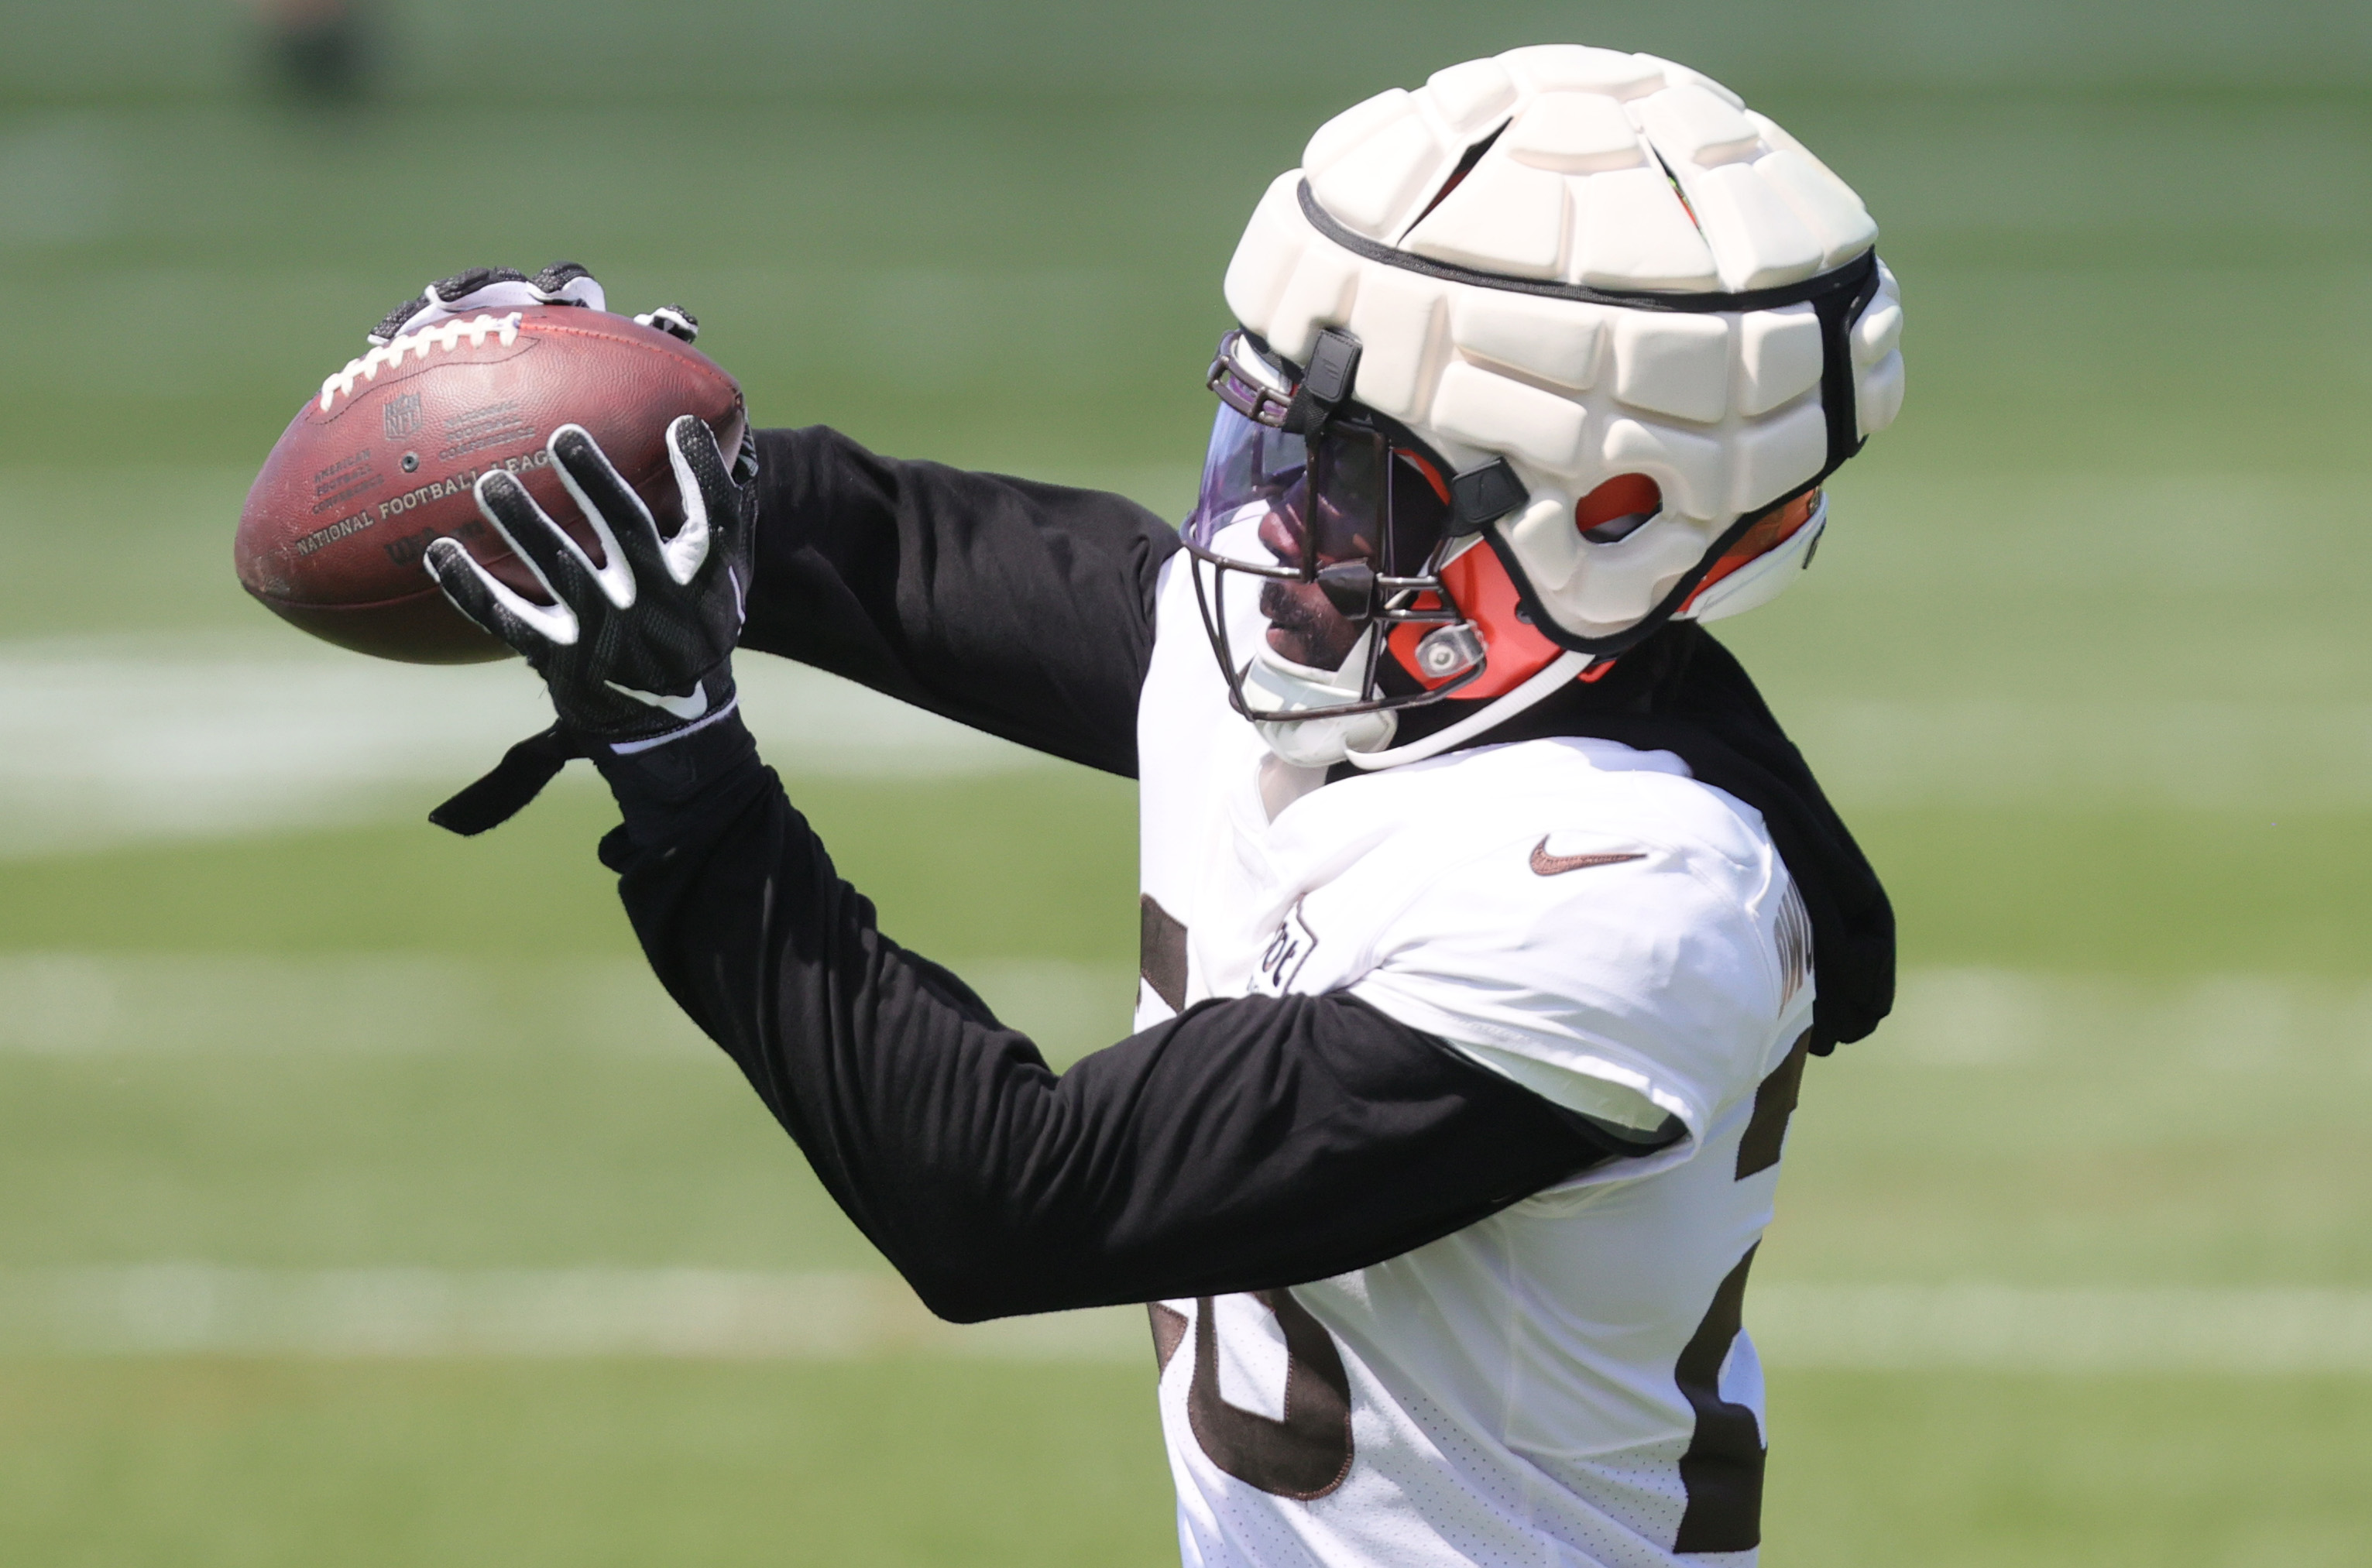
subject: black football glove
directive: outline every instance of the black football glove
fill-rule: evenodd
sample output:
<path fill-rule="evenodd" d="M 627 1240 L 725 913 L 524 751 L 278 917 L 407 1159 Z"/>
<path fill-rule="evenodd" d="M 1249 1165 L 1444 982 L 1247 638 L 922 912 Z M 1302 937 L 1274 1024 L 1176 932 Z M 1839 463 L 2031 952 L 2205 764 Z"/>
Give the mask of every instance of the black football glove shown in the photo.
<path fill-rule="evenodd" d="M 477 481 L 478 508 L 541 581 L 553 604 L 537 606 L 494 577 L 454 539 L 433 540 L 423 558 L 427 570 L 457 610 L 522 655 L 545 680 L 560 723 L 515 749 L 498 769 L 434 811 L 431 820 L 462 833 L 483 831 L 521 808 L 571 756 L 643 751 L 703 728 L 732 712 L 737 700 L 729 662 L 743 621 L 756 503 L 754 450 L 748 442 L 729 472 L 712 434 L 696 416 L 684 415 L 669 424 L 667 440 L 685 519 L 671 538 L 662 539 L 649 511 L 581 426 L 563 425 L 548 441 L 553 469 L 599 540 L 604 563 L 598 567 L 509 472 L 496 469 Z"/>
<path fill-rule="evenodd" d="M 474 267 L 428 285 L 422 293 L 390 311 L 366 335 L 371 346 L 385 346 L 400 335 L 489 310 L 506 310 L 535 306 L 567 306 L 606 310 L 605 290 L 590 272 L 579 263 L 560 261 L 531 275 L 509 268 Z M 699 331 L 697 319 L 680 307 L 669 305 L 633 317 L 639 323 L 665 331 L 687 343 L 694 342 Z"/>

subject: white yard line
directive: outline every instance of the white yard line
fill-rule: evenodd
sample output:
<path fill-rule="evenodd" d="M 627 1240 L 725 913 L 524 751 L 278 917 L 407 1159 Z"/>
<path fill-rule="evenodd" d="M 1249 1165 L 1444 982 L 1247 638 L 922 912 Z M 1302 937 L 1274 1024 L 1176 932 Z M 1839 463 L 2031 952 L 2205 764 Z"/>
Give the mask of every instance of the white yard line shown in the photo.
<path fill-rule="evenodd" d="M 1149 1353 L 1142 1311 L 1068 1314 L 962 1329 L 937 1321 L 897 1279 L 885 1275 L 743 1272 L 695 1269 L 445 1270 L 398 1268 L 300 1272 L 166 1264 L 144 1266 L 0 1272 L 0 1351 L 18 1353 L 292 1355 L 337 1358 L 658 1356 L 714 1359 L 831 1360 L 911 1351 L 991 1356 L 1100 1360 Z"/>
<path fill-rule="evenodd" d="M 488 961 L 432 955 L 282 956 L 0 952 L 0 1055 L 479 1051 L 504 1040 L 583 1051 L 709 1050 L 637 958 Z M 2036 1071 L 2140 1061 L 2227 1075 L 2310 1073 L 2357 1083 L 2372 1072 L 2372 984 L 2277 975 L 2209 974 L 2179 981 L 2053 975 L 2002 970 L 1924 968 L 1902 973 L 1895 1012 L 1855 1060 L 1942 1072 Z M 1136 981 L 1126 968 L 1053 959 L 963 958 L 953 966 L 1000 1013 L 1064 1061 L 1114 1040 L 1126 1028 Z"/>
<path fill-rule="evenodd" d="M 1147 1357 L 1147 1330 L 1136 1308 L 1115 1308 L 960 1327 L 936 1321 L 895 1278 L 873 1274 L 684 1269 L 448 1270 L 409 1268 L 295 1271 L 166 1264 L 0 1272 L 0 1354 L 111 1355 L 223 1354 L 346 1359 L 645 1357 L 767 1361 L 836 1360 L 898 1353 L 1106 1362 Z M 2372 1375 L 2372 1290 L 2292 1288 L 2042 1288 L 1984 1284 L 1770 1284 L 1752 1287 L 1747 1322 L 1767 1364 L 1790 1369 L 2096 1374 Z"/>
<path fill-rule="evenodd" d="M 1785 1367 L 1889 1370 L 1944 1368 L 2015 1372 L 2102 1373 L 2372 1374 L 2372 1290 L 2293 1287 L 2185 1288 L 2025 1287 L 1974 1283 L 1935 1286 L 1773 1283 L 1750 1287 L 1746 1320 L 1767 1361 Z"/>
<path fill-rule="evenodd" d="M 491 766 L 510 744 L 551 723 L 540 688 L 522 664 L 415 668 L 343 654 L 291 634 L 0 642 L 0 855 L 29 855 L 134 841 L 275 830 L 416 813 Z M 975 774 L 1038 765 L 1030 753 L 827 676 L 771 659 L 750 658 L 738 669 L 745 708 L 770 757 L 785 772 L 811 775 L 934 776 Z"/>
<path fill-rule="evenodd" d="M 0 952 L 0 1055 L 113 1058 L 166 1054 L 215 1056 L 470 1053 L 523 1046 L 570 1052 L 669 1052 L 705 1057 L 715 1052 L 638 958 L 491 962 L 433 955 L 273 956 Z M 960 973 L 1002 1018 L 1028 1031 L 1058 1063 L 1116 1040 L 1127 1030 L 1137 982 L 1133 970 L 1056 959 L 972 958 L 958 964 Z"/>
<path fill-rule="evenodd" d="M 2146 1063 L 2156 1070 L 2234 1075 L 2309 1072 L 2332 1079 L 2359 1082 L 2372 1071 L 2372 983 L 2286 975 L 2214 973 L 2174 979 L 2046 974 L 1998 969 L 1923 968 L 1903 972 L 1893 1012 L 1864 1050 L 1873 1061 L 1935 1068 L 2013 1071 Z"/>
<path fill-rule="evenodd" d="M 489 766 L 510 743 L 549 722 L 541 691 L 522 665 L 417 668 L 351 656 L 268 626 L 247 633 L 0 642 L 0 856 L 33 854 L 138 840 L 257 832 L 413 814 Z M 2372 806 L 2372 705 L 2294 703 L 1834 701 L 1799 704 L 1786 717 L 1835 796 L 1846 806 L 2122 803 L 2284 811 Z M 769 658 L 742 660 L 744 705 L 771 761 L 788 773 L 880 776 L 956 776 L 1040 765 L 1029 753 L 836 679 Z"/>

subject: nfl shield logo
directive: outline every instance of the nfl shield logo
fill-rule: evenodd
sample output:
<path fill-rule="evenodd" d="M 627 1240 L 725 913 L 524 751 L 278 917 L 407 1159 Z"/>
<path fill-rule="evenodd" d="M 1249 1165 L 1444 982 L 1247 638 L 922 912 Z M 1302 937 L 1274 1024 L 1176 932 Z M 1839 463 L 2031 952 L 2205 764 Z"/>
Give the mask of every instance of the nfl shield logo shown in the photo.
<path fill-rule="evenodd" d="M 383 408 L 383 424 L 385 438 L 390 441 L 401 440 L 413 435 L 421 424 L 421 395 L 415 391 L 398 395 L 390 401 Z"/>

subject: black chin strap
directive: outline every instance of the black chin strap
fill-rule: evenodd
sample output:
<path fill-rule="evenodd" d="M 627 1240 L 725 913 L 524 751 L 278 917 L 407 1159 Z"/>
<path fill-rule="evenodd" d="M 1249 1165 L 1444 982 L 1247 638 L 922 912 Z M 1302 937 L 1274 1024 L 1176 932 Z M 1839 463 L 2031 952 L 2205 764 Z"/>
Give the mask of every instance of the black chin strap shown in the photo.
<path fill-rule="evenodd" d="M 1851 346 L 1852 329 L 1878 295 L 1881 281 L 1874 249 L 1839 271 L 1840 276 L 1857 279 L 1849 289 L 1832 289 L 1812 297 L 1811 303 L 1822 334 L 1823 356 L 1820 394 L 1827 432 L 1827 459 L 1815 485 L 1859 451 L 1866 441 L 1858 429 L 1858 395 Z"/>
<path fill-rule="evenodd" d="M 552 726 L 512 746 L 495 767 L 430 811 L 429 822 L 460 836 L 476 836 L 509 819 L 531 802 L 571 760 L 590 755 L 583 744 L 556 723 Z"/>

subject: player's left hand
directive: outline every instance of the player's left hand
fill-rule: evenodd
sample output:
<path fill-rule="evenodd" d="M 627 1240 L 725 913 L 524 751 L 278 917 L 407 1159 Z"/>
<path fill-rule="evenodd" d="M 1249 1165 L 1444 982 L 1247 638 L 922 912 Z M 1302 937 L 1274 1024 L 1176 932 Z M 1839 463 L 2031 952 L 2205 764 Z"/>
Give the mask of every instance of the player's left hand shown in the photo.
<path fill-rule="evenodd" d="M 730 710 L 736 699 L 729 660 L 742 624 L 755 509 L 755 460 L 748 443 L 730 472 L 710 431 L 696 416 L 684 415 L 669 425 L 667 439 L 685 519 L 671 538 L 662 539 L 652 515 L 582 427 L 564 424 L 548 441 L 554 470 L 599 541 L 604 563 L 599 567 L 535 502 L 515 474 L 498 469 L 481 477 L 475 492 L 480 511 L 536 574 L 554 603 L 537 606 L 494 577 L 454 539 L 436 540 L 424 556 L 427 571 L 460 612 L 517 651 L 544 678 L 563 727 L 584 743 L 635 752 L 701 726 Z"/>
<path fill-rule="evenodd" d="M 531 275 L 508 267 L 472 267 L 436 281 L 388 313 L 366 334 L 366 342 L 374 347 L 389 345 L 396 337 L 484 312 L 553 306 L 607 310 L 606 291 L 590 271 L 577 262 L 557 261 Z M 637 322 L 667 332 L 688 343 L 697 340 L 698 319 L 680 306 L 665 305 L 632 318 Z"/>

